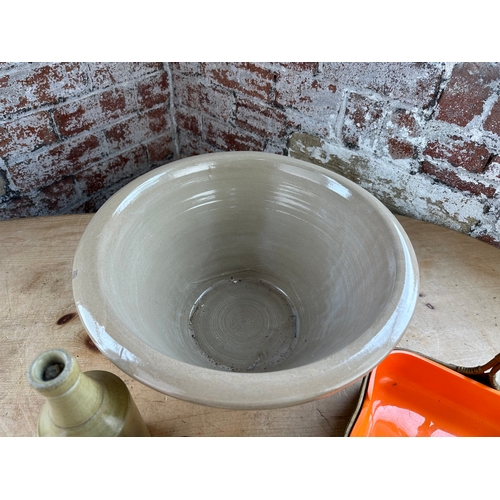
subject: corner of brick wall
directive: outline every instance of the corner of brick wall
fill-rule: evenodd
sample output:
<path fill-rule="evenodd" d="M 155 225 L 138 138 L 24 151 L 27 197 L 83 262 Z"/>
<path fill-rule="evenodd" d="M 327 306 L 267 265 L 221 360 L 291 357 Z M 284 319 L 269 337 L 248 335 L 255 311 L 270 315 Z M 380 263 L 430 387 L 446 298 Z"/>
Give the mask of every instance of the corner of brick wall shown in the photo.
<path fill-rule="evenodd" d="M 170 115 L 170 94 L 168 73 L 161 63 L 0 63 L 0 219 L 8 218 L 94 211 L 115 191 L 135 177 L 173 158 L 173 130 Z"/>
<path fill-rule="evenodd" d="M 115 191 L 138 175 L 176 158 L 219 151 L 252 150 L 299 157 L 330 168 L 358 182 L 396 212 L 450 227 L 500 247 L 500 63 L 492 63 L 208 63 L 0 63 L 0 218 L 94 211 Z"/>

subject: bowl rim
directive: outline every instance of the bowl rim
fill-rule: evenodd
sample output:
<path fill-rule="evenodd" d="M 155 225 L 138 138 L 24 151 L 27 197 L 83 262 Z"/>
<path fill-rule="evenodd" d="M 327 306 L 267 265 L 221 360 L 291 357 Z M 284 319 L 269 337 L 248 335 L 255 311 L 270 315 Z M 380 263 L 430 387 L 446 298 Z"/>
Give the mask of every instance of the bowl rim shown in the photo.
<path fill-rule="evenodd" d="M 419 277 L 417 258 L 409 238 L 396 217 L 376 198 L 362 187 L 337 173 L 318 165 L 302 160 L 270 153 L 250 152 L 235 152 L 211 153 L 173 161 L 156 168 L 131 181 L 110 197 L 94 215 L 85 230 L 77 247 L 73 264 L 72 284 L 74 300 L 82 323 L 99 350 L 120 369 L 138 381 L 162 393 L 194 403 L 223 408 L 238 409 L 269 409 L 296 405 L 331 395 L 361 379 L 381 362 L 394 348 L 404 333 L 413 315 L 418 295 Z M 110 220 L 116 221 L 123 203 L 164 178 L 175 169 L 193 167 L 208 162 L 212 165 L 230 160 L 234 162 L 239 158 L 264 162 L 277 166 L 292 166 L 325 176 L 358 195 L 379 214 L 399 246 L 400 262 L 396 263 L 396 272 L 402 275 L 401 285 L 393 290 L 387 305 L 375 323 L 357 339 L 331 356 L 299 367 L 269 372 L 250 373 L 232 372 L 200 367 L 174 359 L 152 348 L 133 335 L 99 295 L 99 273 L 94 264 L 100 242 Z M 142 353 L 140 358 L 135 354 L 140 346 Z M 120 333 L 120 343 L 116 339 L 116 332 Z"/>

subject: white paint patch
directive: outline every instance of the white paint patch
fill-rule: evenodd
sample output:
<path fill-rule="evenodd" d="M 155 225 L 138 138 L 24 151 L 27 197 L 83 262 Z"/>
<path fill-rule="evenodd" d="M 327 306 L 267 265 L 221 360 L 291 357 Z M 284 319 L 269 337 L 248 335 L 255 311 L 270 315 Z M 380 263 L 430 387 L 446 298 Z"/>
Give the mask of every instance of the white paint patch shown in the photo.
<path fill-rule="evenodd" d="M 499 231 L 500 227 L 493 215 L 488 216 L 484 214 L 484 205 L 486 198 L 482 196 L 474 196 L 433 181 L 431 177 L 424 174 L 411 174 L 411 160 L 403 161 L 377 158 L 362 151 L 354 152 L 343 147 L 320 140 L 320 146 L 310 146 L 298 140 L 296 146 L 302 159 L 304 154 L 314 162 L 329 168 L 335 166 L 335 170 L 342 171 L 342 161 L 350 166 L 344 165 L 346 175 L 355 170 L 359 185 L 368 191 L 393 210 L 412 217 L 448 227 L 461 232 L 470 233 L 477 224 Z M 294 156 L 294 151 L 290 150 L 291 156 Z"/>

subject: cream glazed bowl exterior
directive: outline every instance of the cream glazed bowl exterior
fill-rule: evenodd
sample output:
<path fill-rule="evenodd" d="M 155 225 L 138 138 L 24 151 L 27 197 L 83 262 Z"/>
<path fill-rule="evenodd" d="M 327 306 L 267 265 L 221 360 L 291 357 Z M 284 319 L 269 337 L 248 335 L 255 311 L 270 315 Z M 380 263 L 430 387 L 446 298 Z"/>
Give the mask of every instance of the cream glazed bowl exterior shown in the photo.
<path fill-rule="evenodd" d="M 74 297 L 81 320 L 97 347 L 118 367 L 137 380 L 167 395 L 199 404 L 232 409 L 260 409 L 285 407 L 329 396 L 363 377 L 387 356 L 401 338 L 413 314 L 418 293 L 418 265 L 411 243 L 398 221 L 382 203 L 358 185 L 322 167 L 288 157 L 258 152 L 229 152 L 196 156 L 169 163 L 137 178 L 114 194 L 96 213 L 83 234 L 74 258 L 73 277 Z"/>

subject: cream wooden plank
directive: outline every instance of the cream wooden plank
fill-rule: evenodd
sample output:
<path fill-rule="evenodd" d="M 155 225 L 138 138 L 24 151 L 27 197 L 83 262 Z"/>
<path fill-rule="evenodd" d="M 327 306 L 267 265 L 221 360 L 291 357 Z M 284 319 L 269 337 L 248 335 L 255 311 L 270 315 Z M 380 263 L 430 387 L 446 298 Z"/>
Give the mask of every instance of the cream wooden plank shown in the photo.
<path fill-rule="evenodd" d="M 432 356 L 443 361 L 467 366 L 471 366 L 484 363 L 500 352 L 500 249 L 452 230 L 410 219 L 400 218 L 414 246 L 419 264 L 421 278 L 420 295 L 413 319 L 400 345 Z"/>

